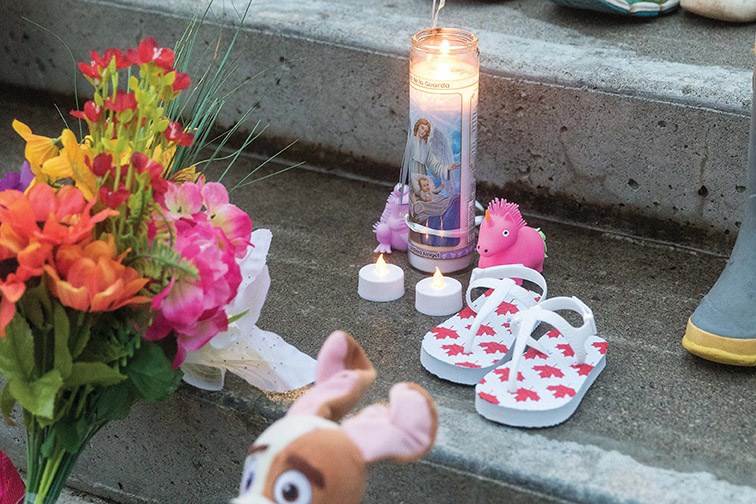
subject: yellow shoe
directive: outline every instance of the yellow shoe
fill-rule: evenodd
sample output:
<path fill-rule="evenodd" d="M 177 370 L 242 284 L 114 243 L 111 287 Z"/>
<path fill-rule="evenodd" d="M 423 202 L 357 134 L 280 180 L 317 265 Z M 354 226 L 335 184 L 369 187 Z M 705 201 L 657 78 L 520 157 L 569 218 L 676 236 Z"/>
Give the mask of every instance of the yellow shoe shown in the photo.
<path fill-rule="evenodd" d="M 705 359 L 721 363 L 740 366 L 756 366 L 756 339 L 731 338 L 717 335 L 703 330 L 695 326 L 689 318 L 685 335 L 682 340 L 683 347 L 691 353 Z"/>

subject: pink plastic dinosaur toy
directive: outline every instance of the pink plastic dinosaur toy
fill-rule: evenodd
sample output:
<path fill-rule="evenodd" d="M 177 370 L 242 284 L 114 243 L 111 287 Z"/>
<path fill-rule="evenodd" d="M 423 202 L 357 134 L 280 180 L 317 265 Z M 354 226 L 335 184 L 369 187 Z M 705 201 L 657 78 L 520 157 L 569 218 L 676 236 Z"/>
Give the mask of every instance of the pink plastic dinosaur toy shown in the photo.
<path fill-rule="evenodd" d="M 389 195 L 383 212 L 379 221 L 372 226 L 379 244 L 374 253 L 390 253 L 394 250 L 404 251 L 407 250 L 409 229 L 405 221 L 404 216 L 408 211 L 409 198 L 408 195 L 408 188 L 402 184 L 397 184 Z M 402 196 L 402 189 L 404 186 L 404 193 Z"/>
<path fill-rule="evenodd" d="M 538 230 L 528 226 L 522 217 L 517 204 L 496 198 L 489 204 L 485 217 L 481 223 L 477 246 L 477 250 L 480 255 L 478 266 L 482 268 L 506 264 L 520 264 L 542 272 L 546 249 L 545 236 Z"/>

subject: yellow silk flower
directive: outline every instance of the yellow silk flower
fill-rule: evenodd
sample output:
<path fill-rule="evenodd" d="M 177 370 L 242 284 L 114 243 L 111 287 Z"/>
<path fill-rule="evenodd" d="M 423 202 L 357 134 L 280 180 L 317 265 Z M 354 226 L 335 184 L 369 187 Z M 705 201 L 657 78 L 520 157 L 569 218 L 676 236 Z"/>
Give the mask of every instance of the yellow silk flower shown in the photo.
<path fill-rule="evenodd" d="M 69 178 L 73 180 L 77 188 L 81 190 L 87 200 L 93 199 L 97 191 L 97 179 L 86 163 L 86 156 L 90 150 L 88 146 L 79 144 L 72 130 L 64 129 L 61 135 L 61 142 L 63 146 L 58 156 L 49 159 L 43 163 L 41 171 L 50 180 L 56 180 Z"/>
<path fill-rule="evenodd" d="M 42 164 L 46 161 L 58 155 L 57 139 L 46 137 L 39 135 L 33 134 L 31 128 L 18 120 L 14 119 L 12 125 L 14 130 L 26 141 L 25 158 L 29 161 L 31 169 L 35 176 L 39 174 Z"/>

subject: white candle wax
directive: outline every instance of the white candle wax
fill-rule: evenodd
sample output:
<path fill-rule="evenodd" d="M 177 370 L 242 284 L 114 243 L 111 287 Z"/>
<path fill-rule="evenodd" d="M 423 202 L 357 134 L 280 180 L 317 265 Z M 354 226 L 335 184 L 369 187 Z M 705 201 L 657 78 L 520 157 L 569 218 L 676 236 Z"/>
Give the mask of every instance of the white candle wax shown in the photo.
<path fill-rule="evenodd" d="M 404 294 L 405 290 L 404 285 L 404 272 L 399 266 L 385 263 L 382 253 L 377 262 L 373 264 L 369 264 L 362 267 L 359 272 L 358 293 L 362 298 L 370 301 L 383 302 L 391 301 L 401 298 Z"/>
<path fill-rule="evenodd" d="M 415 288 L 416 294 L 415 307 L 421 313 L 433 316 L 444 316 L 453 314 L 459 312 L 463 307 L 461 283 L 455 279 L 442 276 L 438 268 L 433 277 L 426 278 L 417 283 Z"/>

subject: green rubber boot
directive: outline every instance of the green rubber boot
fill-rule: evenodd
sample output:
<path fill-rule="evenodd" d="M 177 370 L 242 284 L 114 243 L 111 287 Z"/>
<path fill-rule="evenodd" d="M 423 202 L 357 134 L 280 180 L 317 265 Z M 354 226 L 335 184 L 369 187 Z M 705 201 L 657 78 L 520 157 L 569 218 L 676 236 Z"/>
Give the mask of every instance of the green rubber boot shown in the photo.
<path fill-rule="evenodd" d="M 745 216 L 730 258 L 724 271 L 689 319 L 686 332 L 682 341 L 683 346 L 690 352 L 705 359 L 727 364 L 742 366 L 756 366 L 756 101 L 753 102 L 751 115 L 748 160 L 748 192 L 745 208 Z M 756 70 L 753 85 L 756 90 Z"/>

